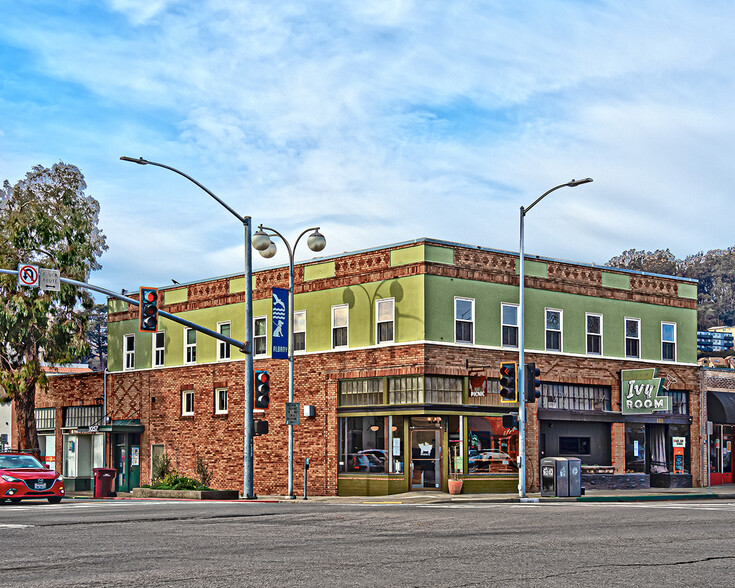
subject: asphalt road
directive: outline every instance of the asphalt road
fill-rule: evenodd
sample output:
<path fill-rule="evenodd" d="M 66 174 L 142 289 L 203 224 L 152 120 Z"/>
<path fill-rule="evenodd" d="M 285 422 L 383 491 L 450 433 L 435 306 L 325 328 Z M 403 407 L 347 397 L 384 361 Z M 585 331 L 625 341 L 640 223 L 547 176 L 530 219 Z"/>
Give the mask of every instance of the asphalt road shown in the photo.
<path fill-rule="evenodd" d="M 0 505 L 0 586 L 406 586 L 733 586 L 735 582 L 735 503 L 713 500 L 698 502 L 602 503 L 379 505 L 369 504 L 193 502 L 68 500 L 59 505 L 29 502 Z"/>

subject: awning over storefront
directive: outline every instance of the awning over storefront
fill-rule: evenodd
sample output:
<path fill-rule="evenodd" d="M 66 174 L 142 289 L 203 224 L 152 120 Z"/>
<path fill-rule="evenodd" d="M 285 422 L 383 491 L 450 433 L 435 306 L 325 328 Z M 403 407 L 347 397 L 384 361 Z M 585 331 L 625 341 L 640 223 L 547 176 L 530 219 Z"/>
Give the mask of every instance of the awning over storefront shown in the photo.
<path fill-rule="evenodd" d="M 100 432 L 123 433 L 143 433 L 145 429 L 143 425 L 141 424 L 139 419 L 125 419 L 121 420 L 114 420 L 112 424 L 99 426 L 98 429 Z"/>
<path fill-rule="evenodd" d="M 715 391 L 707 391 L 707 419 L 712 422 L 722 424 L 735 424 L 735 393 Z"/>

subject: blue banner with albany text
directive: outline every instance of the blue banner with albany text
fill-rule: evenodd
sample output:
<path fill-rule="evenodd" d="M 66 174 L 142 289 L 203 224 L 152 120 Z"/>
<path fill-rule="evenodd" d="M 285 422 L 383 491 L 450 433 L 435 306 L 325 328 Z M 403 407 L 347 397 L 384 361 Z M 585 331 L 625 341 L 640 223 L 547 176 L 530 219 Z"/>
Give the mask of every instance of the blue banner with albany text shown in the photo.
<path fill-rule="evenodd" d="M 272 288 L 272 359 L 288 359 L 288 354 L 289 309 L 288 306 L 288 290 L 281 288 Z"/>

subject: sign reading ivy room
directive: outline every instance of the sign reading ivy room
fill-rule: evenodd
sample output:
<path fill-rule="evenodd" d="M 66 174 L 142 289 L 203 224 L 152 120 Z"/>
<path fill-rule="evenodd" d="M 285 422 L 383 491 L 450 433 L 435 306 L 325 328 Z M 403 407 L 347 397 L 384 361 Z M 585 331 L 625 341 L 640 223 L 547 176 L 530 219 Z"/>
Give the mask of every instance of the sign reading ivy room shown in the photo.
<path fill-rule="evenodd" d="M 650 414 L 661 411 L 669 411 L 671 406 L 671 399 L 662 393 L 662 383 L 665 378 L 658 377 L 658 368 L 629 370 L 621 370 L 621 405 L 623 414 Z"/>

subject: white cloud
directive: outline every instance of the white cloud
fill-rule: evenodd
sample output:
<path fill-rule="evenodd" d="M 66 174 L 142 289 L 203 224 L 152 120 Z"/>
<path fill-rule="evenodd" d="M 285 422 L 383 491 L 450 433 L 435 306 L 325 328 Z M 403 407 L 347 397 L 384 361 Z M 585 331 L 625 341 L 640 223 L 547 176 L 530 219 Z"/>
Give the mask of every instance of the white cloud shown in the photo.
<path fill-rule="evenodd" d="M 550 187 L 575 177 L 594 176 L 594 184 L 555 194 L 530 214 L 527 250 L 543 255 L 602 262 L 627 247 L 672 248 L 679 256 L 704 248 L 731 246 L 726 215 L 711 220 L 707 230 L 692 222 L 694 202 L 729 207 L 733 172 L 729 161 L 735 118 L 730 104 L 735 84 L 729 65 L 735 42 L 727 26 L 735 9 L 725 2 L 644 1 L 631 4 L 564 1 L 519 3 L 431 2 L 309 2 L 300 4 L 214 1 L 197 3 L 113 0 L 108 21 L 59 12 L 28 17 L 16 6 L 0 39 L 29 56 L 18 75 L 60 93 L 60 101 L 32 95 L 1 96 L 0 121 L 1 176 L 18 179 L 40 157 L 73 161 L 87 174 L 91 193 L 102 202 L 104 228 L 116 250 L 105 254 L 103 270 L 128 285 L 138 279 L 129 257 L 116 251 L 136 248 L 128 240 L 140 227 L 135 216 L 144 205 L 163 208 L 161 223 L 144 229 L 158 235 L 161 276 L 173 272 L 191 279 L 240 267 L 238 222 L 195 188 L 166 171 L 117 162 L 118 155 L 143 156 L 182 169 L 213 190 L 239 212 L 295 235 L 305 226 L 322 225 L 329 244 L 325 254 L 427 236 L 506 249 L 518 248 L 518 210 Z M 52 119 L 23 117 L 22 101 L 39 113 L 47 103 L 55 107 Z"/>

